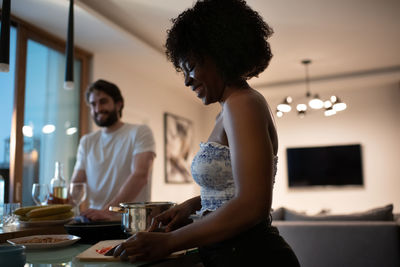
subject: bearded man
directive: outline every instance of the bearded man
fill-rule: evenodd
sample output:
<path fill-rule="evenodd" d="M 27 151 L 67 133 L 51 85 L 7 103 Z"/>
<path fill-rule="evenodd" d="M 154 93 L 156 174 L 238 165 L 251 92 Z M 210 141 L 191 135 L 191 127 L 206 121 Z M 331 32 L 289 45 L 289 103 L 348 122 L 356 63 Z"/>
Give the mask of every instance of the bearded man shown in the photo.
<path fill-rule="evenodd" d="M 107 209 L 111 206 L 117 206 L 123 202 L 135 202 L 150 201 L 151 179 L 152 168 L 155 155 L 155 143 L 151 129 L 145 125 L 129 124 L 121 121 L 124 100 L 118 87 L 114 84 L 104 80 L 97 80 L 86 89 L 86 101 L 90 108 L 92 118 L 101 129 L 83 136 L 80 141 L 77 154 L 77 159 L 71 181 L 87 183 L 87 197 L 89 208 L 80 213 L 91 221 L 108 220 L 113 218 L 115 214 Z"/>

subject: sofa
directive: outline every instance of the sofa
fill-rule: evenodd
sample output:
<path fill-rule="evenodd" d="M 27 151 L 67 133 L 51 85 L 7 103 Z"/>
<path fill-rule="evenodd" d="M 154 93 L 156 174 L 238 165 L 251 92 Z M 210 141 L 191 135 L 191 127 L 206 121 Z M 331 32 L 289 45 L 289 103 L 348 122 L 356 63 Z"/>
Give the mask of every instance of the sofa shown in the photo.
<path fill-rule="evenodd" d="M 320 214 L 312 216 L 282 207 L 272 212 L 272 225 L 277 227 L 279 231 L 295 252 L 299 260 L 302 267 L 400 267 L 400 222 L 399 215 L 392 214 L 393 208 L 392 204 L 359 213 L 337 215 L 325 214 Z"/>

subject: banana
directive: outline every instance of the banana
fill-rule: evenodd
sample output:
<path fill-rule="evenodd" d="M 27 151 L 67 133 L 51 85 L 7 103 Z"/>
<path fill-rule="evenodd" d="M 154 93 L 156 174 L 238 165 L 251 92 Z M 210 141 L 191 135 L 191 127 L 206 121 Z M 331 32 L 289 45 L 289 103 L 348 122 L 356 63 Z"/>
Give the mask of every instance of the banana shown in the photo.
<path fill-rule="evenodd" d="M 66 212 L 53 215 L 40 217 L 32 218 L 29 219 L 30 222 L 34 221 L 38 221 L 55 220 L 62 220 L 67 219 L 73 217 L 74 213 L 72 211 L 68 211 Z"/>
<path fill-rule="evenodd" d="M 14 211 L 14 214 L 24 216 L 29 212 L 32 210 L 47 207 L 47 205 L 43 205 L 45 206 L 28 206 L 19 208 Z"/>
<path fill-rule="evenodd" d="M 55 205 L 50 205 L 46 207 L 38 209 L 34 209 L 28 212 L 26 215 L 29 219 L 33 218 L 46 217 L 53 215 L 65 213 L 71 210 L 72 209 L 72 205 L 66 204 L 59 204 Z"/>

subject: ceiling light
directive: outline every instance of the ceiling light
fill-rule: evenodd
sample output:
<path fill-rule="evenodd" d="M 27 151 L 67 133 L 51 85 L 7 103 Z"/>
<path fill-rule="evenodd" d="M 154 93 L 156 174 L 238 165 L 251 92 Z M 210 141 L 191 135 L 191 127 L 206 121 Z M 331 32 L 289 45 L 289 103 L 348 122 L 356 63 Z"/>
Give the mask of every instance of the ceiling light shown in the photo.
<path fill-rule="evenodd" d="M 71 127 L 67 129 L 66 130 L 66 134 L 68 135 L 72 135 L 76 133 L 77 132 L 77 128 L 75 127 Z"/>
<path fill-rule="evenodd" d="M 314 98 L 309 101 L 309 106 L 313 109 L 320 109 L 324 106 L 324 102 L 320 99 L 318 94 L 315 94 Z"/>
<path fill-rule="evenodd" d="M 33 137 L 33 130 L 32 126 L 28 125 L 24 125 L 22 128 L 23 135 L 27 137 Z"/>
<path fill-rule="evenodd" d="M 326 109 L 332 107 L 332 102 L 330 100 L 326 100 L 324 103 L 324 108 Z"/>
<path fill-rule="evenodd" d="M 50 134 L 54 132 L 56 128 L 55 125 L 51 124 L 49 124 L 45 125 L 42 129 L 42 132 L 45 134 Z"/>
<path fill-rule="evenodd" d="M 339 98 L 337 98 L 335 103 L 333 105 L 333 109 L 338 112 L 338 111 L 342 111 L 346 109 L 347 108 L 347 104 L 343 102 L 341 102 Z"/>
<path fill-rule="evenodd" d="M 297 111 L 301 112 L 302 111 L 306 111 L 307 109 L 307 105 L 305 104 L 298 104 L 296 107 Z"/>
<path fill-rule="evenodd" d="M 325 116 L 331 116 L 336 114 L 336 111 L 331 107 L 329 108 L 327 108 L 324 113 Z"/>
<path fill-rule="evenodd" d="M 291 110 L 291 108 L 290 103 L 292 102 L 292 98 L 289 96 L 284 99 L 282 103 L 277 106 L 277 110 L 283 112 L 290 112 Z"/>
<path fill-rule="evenodd" d="M 329 100 L 324 100 L 320 98 L 319 94 L 311 94 L 310 87 L 310 81 L 308 67 L 312 60 L 306 59 L 301 61 L 305 68 L 305 81 L 306 91 L 305 96 L 298 99 L 298 105 L 294 104 L 296 107 L 297 113 L 300 118 L 302 118 L 307 114 L 311 112 L 307 110 L 307 105 L 303 103 L 308 103 L 308 105 L 312 110 L 316 110 L 323 109 L 325 116 L 330 116 L 336 114 L 336 112 L 344 110 L 348 107 L 346 104 L 340 101 L 338 97 L 334 95 L 329 98 Z M 284 113 L 289 113 L 292 109 L 291 105 L 293 101 L 292 97 L 288 96 L 283 100 L 283 102 L 277 105 L 277 113 L 276 113 L 279 118 L 283 117 Z"/>

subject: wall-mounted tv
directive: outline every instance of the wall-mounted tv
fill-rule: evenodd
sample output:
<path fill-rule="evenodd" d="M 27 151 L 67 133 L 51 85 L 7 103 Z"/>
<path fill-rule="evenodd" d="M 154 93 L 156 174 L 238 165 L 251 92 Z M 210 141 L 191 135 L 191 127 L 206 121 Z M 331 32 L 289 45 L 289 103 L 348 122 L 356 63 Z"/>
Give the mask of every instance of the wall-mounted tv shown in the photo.
<path fill-rule="evenodd" d="M 287 148 L 288 182 L 290 187 L 325 186 L 343 186 L 348 185 L 363 186 L 362 155 L 361 144 L 353 144 L 351 145 L 325 146 L 311 147 Z"/>

